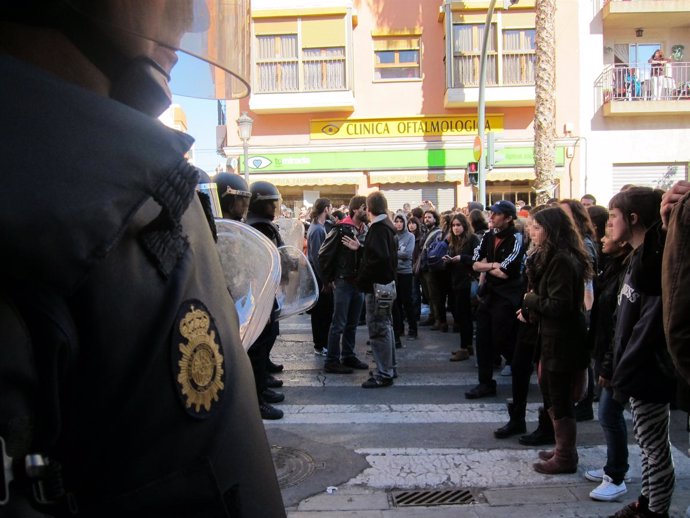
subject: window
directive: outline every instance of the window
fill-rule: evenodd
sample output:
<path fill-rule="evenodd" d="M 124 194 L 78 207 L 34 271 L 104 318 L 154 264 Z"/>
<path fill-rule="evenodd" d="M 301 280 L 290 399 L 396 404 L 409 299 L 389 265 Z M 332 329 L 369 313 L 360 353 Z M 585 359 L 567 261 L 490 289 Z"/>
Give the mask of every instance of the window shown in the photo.
<path fill-rule="evenodd" d="M 348 88 L 346 69 L 346 32 L 345 17 L 329 17 L 311 16 L 302 18 L 288 19 L 267 19 L 255 20 L 256 75 L 254 81 L 254 89 L 256 93 L 282 93 L 344 90 Z"/>
<path fill-rule="evenodd" d="M 453 24 L 454 74 L 454 87 L 471 87 L 479 85 L 480 69 L 480 60 L 484 29 L 484 24 Z M 488 43 L 486 69 L 486 85 L 497 85 L 497 59 L 495 31 L 495 24 L 491 25 Z"/>
<path fill-rule="evenodd" d="M 385 37 L 375 37 L 374 42 L 375 66 L 375 72 L 374 76 L 375 80 L 393 80 L 418 79 L 421 77 L 420 66 L 420 37 L 399 37 L 387 36 Z"/>
<path fill-rule="evenodd" d="M 502 72 L 504 85 L 530 85 L 534 84 L 535 72 L 535 29 L 507 29 L 503 31 L 503 39 Z"/>
<path fill-rule="evenodd" d="M 533 85 L 535 73 L 535 34 L 533 13 L 518 13 L 516 14 L 498 16 L 495 22 L 491 24 L 488 40 L 486 71 L 486 86 L 510 86 Z M 457 88 L 466 87 L 478 87 L 480 75 L 480 60 L 485 24 L 478 21 L 483 15 L 472 18 L 460 16 L 452 21 L 453 73 L 451 87 Z"/>

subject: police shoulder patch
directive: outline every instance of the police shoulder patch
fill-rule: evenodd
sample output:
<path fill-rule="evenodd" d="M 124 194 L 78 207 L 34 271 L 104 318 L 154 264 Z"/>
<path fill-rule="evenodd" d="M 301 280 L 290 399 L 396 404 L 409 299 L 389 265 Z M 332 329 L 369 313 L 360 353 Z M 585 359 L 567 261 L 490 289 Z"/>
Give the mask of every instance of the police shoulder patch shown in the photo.
<path fill-rule="evenodd" d="M 172 367 L 178 394 L 186 412 L 193 417 L 202 418 L 209 417 L 218 405 L 224 390 L 224 360 L 221 343 L 213 317 L 203 303 L 198 300 L 186 300 L 181 305 L 176 317 L 172 337 Z"/>

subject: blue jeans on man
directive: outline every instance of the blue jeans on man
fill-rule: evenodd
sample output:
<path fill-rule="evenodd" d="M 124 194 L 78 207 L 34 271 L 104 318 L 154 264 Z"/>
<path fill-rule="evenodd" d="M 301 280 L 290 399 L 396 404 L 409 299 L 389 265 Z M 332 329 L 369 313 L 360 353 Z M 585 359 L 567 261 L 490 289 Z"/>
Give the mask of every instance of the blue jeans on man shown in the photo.
<path fill-rule="evenodd" d="M 377 368 L 375 375 L 387 381 L 392 380 L 395 375 L 395 347 L 391 307 L 386 314 L 377 311 L 377 305 L 374 294 L 367 293 L 366 296 L 366 318 L 372 352 Z"/>
<path fill-rule="evenodd" d="M 339 277 L 335 282 L 333 301 L 334 307 L 332 320 L 329 332 L 326 363 L 338 363 L 347 358 L 355 358 L 355 340 L 356 330 L 364 301 L 363 295 L 354 284 Z M 342 351 L 341 348 L 341 336 L 342 338 Z"/>

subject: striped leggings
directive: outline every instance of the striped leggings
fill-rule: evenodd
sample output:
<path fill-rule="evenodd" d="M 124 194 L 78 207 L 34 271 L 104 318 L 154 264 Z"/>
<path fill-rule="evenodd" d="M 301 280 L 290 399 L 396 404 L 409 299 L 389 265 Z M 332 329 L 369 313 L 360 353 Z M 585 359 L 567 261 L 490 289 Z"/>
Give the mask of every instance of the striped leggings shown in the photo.
<path fill-rule="evenodd" d="M 650 403 L 634 398 L 630 398 L 633 421 L 633 428 L 636 441 L 641 450 L 642 484 L 641 492 L 649 501 L 649 510 L 658 513 L 666 513 L 670 507 L 675 483 L 675 475 L 669 436 L 669 427 L 670 413 L 669 404 L 655 403 Z"/>

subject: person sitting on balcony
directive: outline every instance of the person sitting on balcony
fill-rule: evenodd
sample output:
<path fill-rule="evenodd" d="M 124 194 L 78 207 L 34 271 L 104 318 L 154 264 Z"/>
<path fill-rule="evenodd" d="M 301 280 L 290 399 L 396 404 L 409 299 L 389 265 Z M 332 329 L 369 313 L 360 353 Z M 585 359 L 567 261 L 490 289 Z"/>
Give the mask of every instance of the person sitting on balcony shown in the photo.
<path fill-rule="evenodd" d="M 629 68 L 627 73 L 625 77 L 625 81 L 627 98 L 629 100 L 635 99 L 640 97 L 642 90 L 642 86 L 637 74 L 637 68 Z"/>

